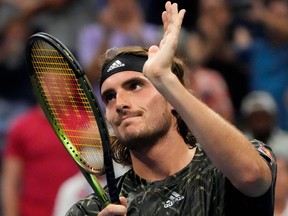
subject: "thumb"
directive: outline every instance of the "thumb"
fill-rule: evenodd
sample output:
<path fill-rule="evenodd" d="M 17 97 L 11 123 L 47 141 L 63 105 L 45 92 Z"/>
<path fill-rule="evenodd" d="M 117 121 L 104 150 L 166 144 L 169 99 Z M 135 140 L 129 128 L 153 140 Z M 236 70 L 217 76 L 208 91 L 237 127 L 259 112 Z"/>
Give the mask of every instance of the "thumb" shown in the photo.
<path fill-rule="evenodd" d="M 127 203 L 127 199 L 125 197 L 121 197 L 119 198 L 120 200 L 121 205 L 125 206 L 127 209 L 128 204 Z"/>
<path fill-rule="evenodd" d="M 159 49 L 159 47 L 155 45 L 154 45 L 150 46 L 150 47 L 148 51 L 148 58 L 150 58 L 154 56 L 157 52 Z"/>

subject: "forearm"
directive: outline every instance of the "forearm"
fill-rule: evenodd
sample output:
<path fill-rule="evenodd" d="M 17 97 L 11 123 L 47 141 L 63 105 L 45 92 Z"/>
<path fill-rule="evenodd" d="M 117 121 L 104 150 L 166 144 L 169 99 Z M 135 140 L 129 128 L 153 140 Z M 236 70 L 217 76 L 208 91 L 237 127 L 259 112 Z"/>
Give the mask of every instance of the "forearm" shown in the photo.
<path fill-rule="evenodd" d="M 19 210 L 20 198 L 19 180 L 20 174 L 20 166 L 19 161 L 11 159 L 8 159 L 8 161 L 4 159 L 3 166 L 2 184 L 1 186 L 3 209 L 3 216 L 19 216 L 20 214 Z"/>
<path fill-rule="evenodd" d="M 173 74 L 169 74 L 152 81 L 155 86 L 171 104 L 181 116 L 211 160 L 216 167 L 220 169 L 227 178 L 231 181 L 234 186 L 244 193 L 251 196 L 256 196 L 264 193 L 269 188 L 271 181 L 271 174 L 269 168 L 262 158 L 254 148 L 250 141 L 236 128 L 206 106 L 187 91 Z"/>
<path fill-rule="evenodd" d="M 20 215 L 19 208 L 19 203 L 18 194 L 15 190 L 13 191 L 9 190 L 9 188 L 5 188 L 7 189 L 3 189 L 2 197 L 5 197 L 2 202 L 3 203 L 2 210 L 3 216 L 18 216 Z"/>

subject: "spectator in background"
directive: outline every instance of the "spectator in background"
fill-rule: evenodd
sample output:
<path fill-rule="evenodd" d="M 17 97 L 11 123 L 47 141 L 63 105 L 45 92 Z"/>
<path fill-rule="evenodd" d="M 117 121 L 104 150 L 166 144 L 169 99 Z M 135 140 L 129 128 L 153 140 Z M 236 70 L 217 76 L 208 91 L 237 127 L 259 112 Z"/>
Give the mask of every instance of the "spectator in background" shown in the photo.
<path fill-rule="evenodd" d="M 78 34 L 74 31 L 96 18 L 90 12 L 94 12 L 95 2 L 92 0 L 86 0 L 82 2 L 75 0 L 44 0 L 40 1 L 36 0 L 2 0 L 0 3 L 0 67 L 1 74 L 0 85 L 0 150 L 2 149 L 3 143 L 3 137 L 10 122 L 14 117 L 24 111 L 35 103 L 31 84 L 26 66 L 24 49 L 26 42 L 30 35 L 38 31 L 44 31 L 55 36 L 63 42 L 72 52 L 75 51 L 75 46 Z"/>
<path fill-rule="evenodd" d="M 78 39 L 78 35 L 77 33 L 81 27 L 95 20 L 94 9 L 95 11 L 95 1 L 93 0 L 77 1 L 79 0 L 35 0 L 3 0 L 0 4 L 0 13 L 3 19 L 0 23 L 0 28 L 6 22 L 10 20 L 11 18 L 16 17 L 23 21 L 27 22 L 31 25 L 36 29 L 46 32 L 54 36 L 60 40 L 73 52 L 75 52 L 76 48 L 75 46 Z"/>
<path fill-rule="evenodd" d="M 94 192 L 90 186 L 85 178 L 80 171 L 78 173 L 71 177 L 61 184 L 61 185 L 57 193 L 53 214 L 53 216 L 64 216 L 65 214 L 73 204 Z M 114 162 L 114 168 L 115 176 L 116 178 L 122 175 L 127 171 L 130 169 Z M 101 175 L 103 176 L 97 176 L 97 178 L 102 186 L 103 187 L 105 187 L 107 183 L 106 184 L 106 179 L 105 175 Z"/>
<path fill-rule="evenodd" d="M 192 31 L 191 30 L 188 38 L 187 36 L 186 55 L 190 62 L 191 66 L 208 68 L 219 72 L 227 84 L 231 98 L 235 113 L 235 117 L 237 118 L 239 113 L 240 103 L 242 99 L 248 92 L 248 81 L 247 70 L 237 58 L 232 49 L 232 36 L 234 21 L 234 17 L 231 10 L 230 5 L 228 0 L 199 0 L 198 16 L 196 24 L 196 28 Z"/>
<path fill-rule="evenodd" d="M 0 87 L 0 97 L 4 98 L 8 100 L 21 100 L 30 103 L 34 102 L 34 98 L 28 72 L 26 68 L 25 55 L 25 45 L 27 40 L 33 32 L 33 29 L 28 24 L 17 18 L 16 18 L 9 21 L 6 26 L 4 30 L 1 35 L 0 48 L 0 68 L 1 72 Z"/>
<path fill-rule="evenodd" d="M 237 33 L 234 42 L 234 46 L 238 56 L 242 59 L 243 63 L 248 65 L 249 69 L 249 73 L 250 87 L 252 91 L 257 90 L 269 92 L 274 98 L 278 107 L 279 121 L 279 125 L 283 130 L 288 130 L 288 66 L 288 9 L 287 2 L 283 0 L 267 0 L 265 5 L 263 0 L 253 0 L 250 9 L 245 13 L 246 23 L 252 23 L 254 27 L 257 25 L 261 28 L 263 33 L 255 36 L 249 27 L 249 25 L 239 25 L 235 32 Z"/>
<path fill-rule="evenodd" d="M 195 67 L 188 70 L 188 85 L 193 91 L 195 96 L 197 97 L 217 113 L 230 122 L 234 124 L 234 109 L 230 95 L 230 93 L 226 83 L 221 74 L 217 71 L 202 67 Z"/>
<path fill-rule="evenodd" d="M 36 0 L 2 0 L 0 3 L 0 67 L 1 74 L 0 87 L 0 130 L 1 137 L 5 131 L 5 127 L 9 124 L 11 117 L 23 111 L 27 108 L 27 102 L 34 104 L 34 99 L 31 85 L 26 68 L 24 48 L 28 37 L 36 31 L 45 31 L 57 37 L 65 43 L 69 48 L 73 50 L 73 46 L 76 44 L 75 39 L 77 35 L 74 28 L 79 28 L 94 17 L 88 11 L 94 11 L 90 4 L 95 4 L 93 0 L 87 0 L 81 2 L 74 0 L 44 0 L 40 1 Z M 1 143 L 3 138 L 0 138 Z"/>
<path fill-rule="evenodd" d="M 0 152 L 2 152 L 4 141 L 4 137 L 11 121 L 15 117 L 20 114 L 34 104 L 35 100 L 29 75 L 26 67 L 25 56 L 25 45 L 26 41 L 33 32 L 32 28 L 20 19 L 16 18 L 10 20 L 6 25 L 4 31 L 0 33 L 1 40 L 0 41 L 0 69 L 1 73 L 0 86 Z"/>
<path fill-rule="evenodd" d="M 54 203 L 59 186 L 68 178 L 74 175 L 79 171 L 77 166 L 58 139 L 43 113 L 40 106 L 36 106 L 19 117 L 14 120 L 8 132 L 4 150 L 3 163 L 2 191 L 3 209 L 3 216 L 40 216 L 51 216 L 52 214 Z"/>
<path fill-rule="evenodd" d="M 254 91 L 250 93 L 243 99 L 241 107 L 241 111 L 243 123 L 243 127 L 242 129 L 249 138 L 254 138 L 266 143 L 273 148 L 276 145 L 280 145 L 287 146 L 287 152 L 288 150 L 288 133 L 285 131 L 279 128 L 279 118 L 277 106 L 274 99 L 269 93 L 262 91 Z"/>
<path fill-rule="evenodd" d="M 139 3 L 137 0 L 108 0 L 103 3 L 101 9 L 97 11 L 98 15 L 98 22 L 86 26 L 80 31 L 79 35 L 78 50 L 80 64 L 83 66 L 89 79 L 92 83 L 96 83 L 98 79 L 95 72 L 98 71 L 98 60 L 103 53 L 109 48 L 114 47 L 119 47 L 139 44 L 143 46 L 147 46 L 160 41 L 162 30 L 158 26 L 146 23 L 144 15 Z"/>
<path fill-rule="evenodd" d="M 93 191 L 86 179 L 81 172 L 79 172 L 74 175 L 63 182 L 60 186 L 55 199 L 55 203 L 53 208 L 53 212 L 52 216 L 64 216 L 68 209 L 76 202 L 87 196 L 89 194 L 93 193 Z M 102 175 L 101 178 L 97 177 L 97 178 L 102 185 L 103 179 Z"/>

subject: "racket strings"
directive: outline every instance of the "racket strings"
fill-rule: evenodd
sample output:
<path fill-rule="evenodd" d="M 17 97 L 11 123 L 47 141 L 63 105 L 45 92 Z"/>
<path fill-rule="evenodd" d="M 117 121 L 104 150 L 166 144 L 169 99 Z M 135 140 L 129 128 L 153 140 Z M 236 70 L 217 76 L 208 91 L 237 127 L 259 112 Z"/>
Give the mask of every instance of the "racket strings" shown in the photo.
<path fill-rule="evenodd" d="M 81 156 L 85 163 L 86 163 L 95 171 L 100 171 L 104 167 L 102 146 L 98 128 L 95 119 L 93 111 L 90 106 L 86 94 L 81 88 L 74 73 L 66 59 L 56 50 L 48 44 L 43 42 L 39 42 L 34 44 L 32 48 L 32 59 L 33 65 L 39 86 L 42 93 L 42 97 L 45 103 L 49 105 L 49 115 L 57 122 L 59 127 L 64 131 L 71 142 L 70 144 L 75 148 L 75 157 Z"/>

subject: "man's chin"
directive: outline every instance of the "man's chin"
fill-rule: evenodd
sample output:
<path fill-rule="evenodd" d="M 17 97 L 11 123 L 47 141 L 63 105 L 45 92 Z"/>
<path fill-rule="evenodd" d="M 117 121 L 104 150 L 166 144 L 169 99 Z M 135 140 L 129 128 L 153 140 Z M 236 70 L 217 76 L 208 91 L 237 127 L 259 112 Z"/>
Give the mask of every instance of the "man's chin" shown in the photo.
<path fill-rule="evenodd" d="M 123 140 L 135 139 L 138 135 L 139 137 L 139 126 L 138 126 L 134 124 L 128 124 L 124 125 L 125 124 L 121 125 L 118 129 L 118 134 L 119 136 L 117 137 L 121 137 L 122 141 Z"/>

